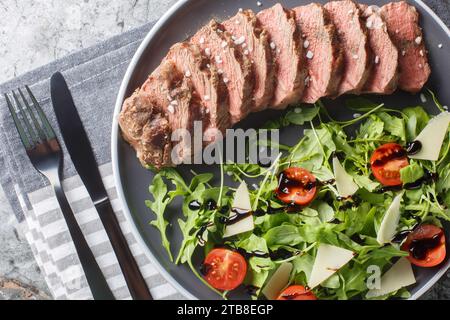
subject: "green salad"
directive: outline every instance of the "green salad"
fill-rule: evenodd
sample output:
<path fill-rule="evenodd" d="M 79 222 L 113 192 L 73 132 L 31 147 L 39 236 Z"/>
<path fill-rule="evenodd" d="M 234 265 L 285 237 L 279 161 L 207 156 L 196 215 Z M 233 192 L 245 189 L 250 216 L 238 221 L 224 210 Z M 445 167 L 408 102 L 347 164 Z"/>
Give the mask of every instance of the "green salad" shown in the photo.
<path fill-rule="evenodd" d="M 417 269 L 437 266 L 446 259 L 445 235 L 442 222 L 450 220 L 450 148 L 449 113 L 435 100 L 438 116 L 432 116 L 421 106 L 393 109 L 359 97 L 347 100 L 345 107 L 353 110 L 355 116 L 347 121 L 334 120 L 320 101 L 313 106 L 294 106 L 278 119 L 266 123 L 264 128 L 277 129 L 288 126 L 300 126 L 304 133 L 302 138 L 293 146 L 280 145 L 281 154 L 269 165 L 226 163 L 221 165 L 221 183 L 212 186 L 213 174 L 192 172 L 192 177 L 183 177 L 172 167 L 156 172 L 149 189 L 152 198 L 146 203 L 156 217 L 150 223 L 160 231 L 163 246 L 171 260 L 177 264 L 187 264 L 204 284 L 226 298 L 232 290 L 241 290 L 253 299 L 304 300 L 327 299 L 367 299 L 406 298 L 410 296 L 408 289 L 415 281 L 414 273 Z M 168 206 L 177 196 L 182 199 L 183 218 L 177 221 L 183 239 L 180 249 L 175 253 L 166 235 Z M 236 183 L 225 186 L 225 175 L 231 176 Z M 193 263 L 194 254 L 202 256 L 203 264 Z"/>

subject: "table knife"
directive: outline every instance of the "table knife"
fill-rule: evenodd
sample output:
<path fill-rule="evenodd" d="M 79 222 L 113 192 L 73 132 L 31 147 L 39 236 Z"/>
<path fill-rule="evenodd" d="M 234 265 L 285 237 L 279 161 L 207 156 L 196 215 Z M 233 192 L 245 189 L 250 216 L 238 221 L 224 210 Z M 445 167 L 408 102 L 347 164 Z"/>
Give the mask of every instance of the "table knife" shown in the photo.
<path fill-rule="evenodd" d="M 51 77 L 51 95 L 53 107 L 62 136 L 73 163 L 93 202 L 114 250 L 132 298 L 136 300 L 148 300 L 152 299 L 150 292 L 134 258 L 120 227 L 118 220 L 113 210 L 105 188 L 88 138 L 76 108 L 70 91 L 62 74 L 58 72 Z"/>

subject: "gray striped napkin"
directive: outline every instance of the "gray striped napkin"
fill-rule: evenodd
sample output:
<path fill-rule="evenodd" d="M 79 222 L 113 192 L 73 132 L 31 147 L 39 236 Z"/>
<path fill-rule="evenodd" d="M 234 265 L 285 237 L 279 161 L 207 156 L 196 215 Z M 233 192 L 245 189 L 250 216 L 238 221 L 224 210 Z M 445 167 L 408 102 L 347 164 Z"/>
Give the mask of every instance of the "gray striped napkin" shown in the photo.
<path fill-rule="evenodd" d="M 50 103 L 49 78 L 55 70 L 61 71 L 66 78 L 73 95 L 79 113 L 92 144 L 103 180 L 124 234 L 155 299 L 184 299 L 157 271 L 148 259 L 132 234 L 130 225 L 125 219 L 113 182 L 110 152 L 110 135 L 113 110 L 117 93 L 127 66 L 138 46 L 153 24 L 149 24 L 113 38 L 101 44 L 74 54 L 24 75 L 0 86 L 0 93 L 5 93 L 27 83 L 38 99 L 54 128 L 58 128 Z M 18 136 L 1 94 L 0 99 L 0 182 L 11 205 L 52 294 L 55 299 L 93 299 L 89 288 L 64 219 L 52 190 L 45 180 L 31 165 Z M 97 213 L 63 145 L 65 153 L 63 186 L 78 222 L 116 298 L 121 299 L 130 299 L 130 295 L 116 258 Z M 63 141 L 59 134 L 59 142 Z"/>

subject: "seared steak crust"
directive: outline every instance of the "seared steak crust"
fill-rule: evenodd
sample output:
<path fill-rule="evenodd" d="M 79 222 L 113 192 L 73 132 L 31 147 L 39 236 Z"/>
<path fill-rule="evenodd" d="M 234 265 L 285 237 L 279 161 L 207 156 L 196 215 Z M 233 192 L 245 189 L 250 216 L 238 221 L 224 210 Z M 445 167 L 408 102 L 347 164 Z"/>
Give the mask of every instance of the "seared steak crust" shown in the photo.
<path fill-rule="evenodd" d="M 371 66 L 370 55 L 370 49 L 367 37 L 367 31 L 365 26 L 361 20 L 361 13 L 357 4 L 350 0 L 343 0 L 329 2 L 324 6 L 336 28 L 339 40 L 343 49 L 344 61 L 344 69 L 343 76 L 339 85 L 337 94 L 340 95 L 346 93 L 357 93 L 361 91 L 370 73 Z"/>
<path fill-rule="evenodd" d="M 263 10 L 257 14 L 257 18 L 262 27 L 268 32 L 270 39 L 270 45 L 275 58 L 276 66 L 276 80 L 274 96 L 271 107 L 277 109 L 281 109 L 292 103 L 299 102 L 304 89 L 304 83 L 306 70 L 303 55 L 303 43 L 300 32 L 295 21 L 295 13 L 291 10 L 285 9 L 279 4 L 273 5 L 273 7 Z"/>
<path fill-rule="evenodd" d="M 364 86 L 363 91 L 368 93 L 385 94 L 390 94 L 396 90 L 398 81 L 398 51 L 388 34 L 386 25 L 380 14 L 380 7 L 374 6 L 360 5 L 368 32 L 369 43 L 372 51 L 373 65 L 371 72 L 367 81 Z"/>
<path fill-rule="evenodd" d="M 209 132 L 217 130 L 224 133 L 226 129 L 230 127 L 230 118 L 228 110 L 228 100 L 227 91 L 222 81 L 220 81 L 218 72 L 214 65 L 209 65 L 208 60 L 202 56 L 200 49 L 197 45 L 187 42 L 178 43 L 171 47 L 165 59 L 172 62 L 176 67 L 184 76 L 189 78 L 196 93 L 199 97 L 202 104 L 206 109 L 204 112 L 209 120 L 205 119 L 206 123 L 204 130 Z M 214 140 L 214 135 L 211 139 Z"/>
<path fill-rule="evenodd" d="M 232 35 L 232 40 L 238 43 L 245 41 L 237 47 L 243 55 L 247 55 L 250 60 L 254 78 L 253 101 L 251 111 L 258 111 L 267 108 L 272 98 L 274 90 L 275 70 L 271 51 L 269 45 L 269 38 L 266 30 L 262 29 L 257 20 L 256 16 L 252 10 L 244 10 L 239 12 L 233 17 L 221 23 L 226 31 Z"/>
<path fill-rule="evenodd" d="M 304 44 L 305 61 L 308 74 L 305 80 L 305 88 L 301 102 L 312 103 L 325 96 L 334 95 L 339 85 L 342 74 L 343 62 L 341 49 L 336 38 L 336 31 L 334 26 L 330 21 L 327 13 L 321 5 L 316 3 L 294 8 L 297 23 L 301 31 Z M 306 58 L 308 52 L 312 52 L 312 58 Z"/>
<path fill-rule="evenodd" d="M 221 80 L 226 86 L 228 90 L 229 100 L 229 109 L 232 125 L 245 117 L 250 112 L 252 100 L 251 97 L 254 83 L 253 79 L 251 63 L 247 55 L 241 53 L 238 47 L 247 42 L 239 43 L 233 40 L 230 33 L 224 31 L 223 27 L 212 19 L 208 24 L 201 29 L 191 38 L 191 42 L 199 46 L 202 51 L 204 56 L 209 58 L 211 65 L 215 65 L 220 75 Z"/>
<path fill-rule="evenodd" d="M 151 165 L 157 169 L 168 166 L 172 166 L 171 157 L 171 144 L 170 137 L 172 132 L 169 122 L 165 116 L 163 111 L 158 105 L 151 95 L 137 90 L 133 95 L 125 100 L 123 107 L 118 120 L 122 133 L 123 138 L 135 148 L 138 157 L 143 166 Z"/>
<path fill-rule="evenodd" d="M 392 40 L 397 47 L 399 54 L 399 59 L 400 77 L 397 85 L 403 90 L 414 93 L 420 91 L 428 79 L 431 72 L 427 56 L 427 52 L 423 38 L 422 30 L 419 26 L 419 15 L 415 7 L 404 1 L 394 2 L 384 5 L 381 9 L 381 14 L 386 23 L 389 34 Z"/>
<path fill-rule="evenodd" d="M 193 137 L 194 122 L 198 121 L 202 122 L 206 115 L 206 110 L 203 106 L 199 96 L 196 94 L 190 77 L 186 77 L 176 69 L 175 64 L 170 61 L 166 60 L 152 73 L 142 87 L 142 91 L 146 92 L 152 96 L 164 112 L 171 128 L 174 133 L 177 129 L 186 130 L 182 132 L 190 133 L 189 137 Z M 187 159 L 191 157 L 193 150 L 192 145 L 193 141 L 182 139 L 178 142 L 177 155 L 178 159 Z M 209 123 L 202 123 L 203 126 Z"/>

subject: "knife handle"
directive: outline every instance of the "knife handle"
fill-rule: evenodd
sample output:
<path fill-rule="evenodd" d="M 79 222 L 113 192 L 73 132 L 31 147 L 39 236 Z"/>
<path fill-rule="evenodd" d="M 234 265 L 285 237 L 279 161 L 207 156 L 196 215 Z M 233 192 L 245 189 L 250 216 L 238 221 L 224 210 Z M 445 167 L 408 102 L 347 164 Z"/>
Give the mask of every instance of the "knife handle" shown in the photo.
<path fill-rule="evenodd" d="M 69 204 L 58 178 L 52 183 L 56 197 L 66 222 L 81 264 L 93 296 L 94 300 L 116 300 L 108 285 L 106 280 L 89 246 L 77 222 L 74 214 Z"/>
<path fill-rule="evenodd" d="M 111 206 L 110 200 L 106 198 L 95 206 L 114 250 L 129 290 L 131 295 L 134 300 L 153 300 L 149 290 L 133 255 L 123 234 L 116 216 Z"/>

